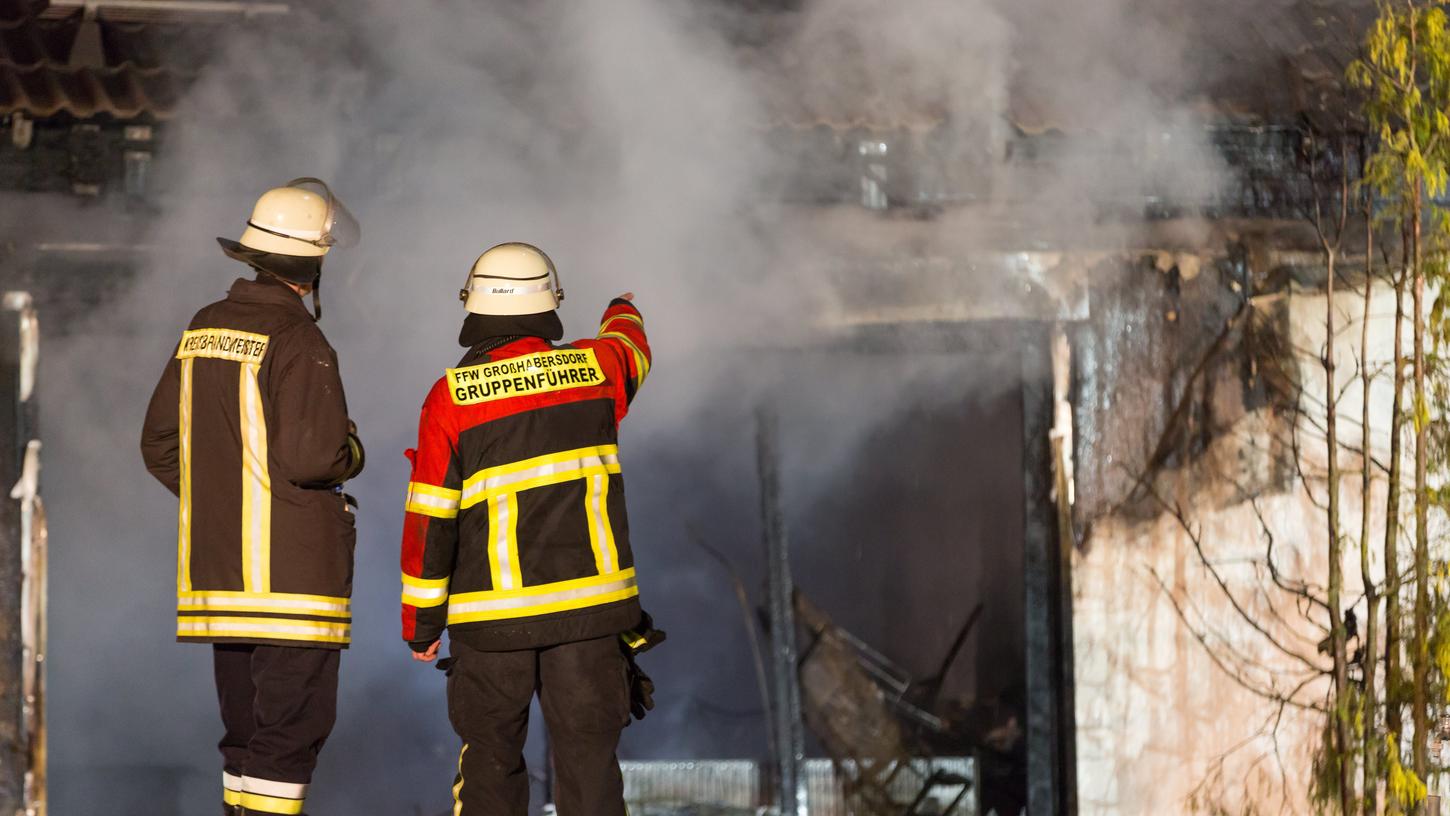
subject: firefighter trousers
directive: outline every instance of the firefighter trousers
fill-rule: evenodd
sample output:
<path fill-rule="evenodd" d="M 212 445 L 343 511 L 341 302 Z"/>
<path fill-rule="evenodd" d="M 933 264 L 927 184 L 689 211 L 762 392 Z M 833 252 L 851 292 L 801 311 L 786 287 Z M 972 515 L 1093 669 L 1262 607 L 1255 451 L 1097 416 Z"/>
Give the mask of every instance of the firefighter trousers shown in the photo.
<path fill-rule="evenodd" d="M 463 742 L 453 793 L 459 816 L 527 816 L 530 783 L 523 755 L 531 699 L 537 692 L 553 752 L 555 805 L 559 816 L 626 816 L 622 780 L 615 749 L 630 716 L 627 665 L 617 635 L 535 649 L 501 652 L 476 651 L 454 640 L 450 651 L 454 661 L 448 673 L 448 709 L 451 723 Z"/>
<path fill-rule="evenodd" d="M 217 644 L 213 646 L 216 684 L 225 733 L 219 745 L 224 761 L 224 801 L 226 808 L 240 806 L 246 816 L 294 815 L 302 813 L 310 781 L 320 751 L 335 722 L 339 651 L 330 649 L 241 644 Z"/>

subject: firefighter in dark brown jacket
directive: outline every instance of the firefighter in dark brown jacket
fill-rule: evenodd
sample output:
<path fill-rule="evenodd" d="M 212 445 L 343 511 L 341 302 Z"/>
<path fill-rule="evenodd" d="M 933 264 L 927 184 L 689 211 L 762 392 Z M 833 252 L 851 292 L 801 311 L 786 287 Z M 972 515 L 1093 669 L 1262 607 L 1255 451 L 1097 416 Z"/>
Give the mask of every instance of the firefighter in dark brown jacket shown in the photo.
<path fill-rule="evenodd" d="M 353 515 L 340 486 L 363 468 L 363 451 L 348 416 L 335 353 L 316 324 L 321 262 L 332 246 L 356 238 L 356 224 L 322 181 L 301 178 L 261 196 L 239 242 L 218 238 L 226 255 L 252 266 L 256 278 L 235 280 L 225 299 L 200 309 L 183 334 L 150 401 L 140 445 L 148 470 L 178 497 L 178 641 L 213 644 L 215 676 L 225 734 L 222 740 L 224 814 L 301 814 L 319 752 L 334 723 L 340 650 L 348 645 L 355 531 Z M 313 295 L 311 314 L 301 298 Z"/>

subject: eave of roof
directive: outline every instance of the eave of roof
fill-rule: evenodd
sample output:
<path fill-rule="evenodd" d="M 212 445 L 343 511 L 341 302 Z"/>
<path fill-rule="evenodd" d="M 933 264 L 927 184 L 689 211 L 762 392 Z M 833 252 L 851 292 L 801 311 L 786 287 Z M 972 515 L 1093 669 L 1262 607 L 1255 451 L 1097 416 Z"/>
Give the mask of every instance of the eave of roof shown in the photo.
<path fill-rule="evenodd" d="M 64 67 L 46 64 L 23 67 L 0 61 L 0 114 L 22 113 L 33 118 L 46 118 L 65 113 L 82 120 L 106 115 L 121 120 L 144 118 L 166 120 L 174 115 L 179 94 L 175 77 L 172 72 L 162 69 L 144 69 L 128 64 L 112 68 Z"/>

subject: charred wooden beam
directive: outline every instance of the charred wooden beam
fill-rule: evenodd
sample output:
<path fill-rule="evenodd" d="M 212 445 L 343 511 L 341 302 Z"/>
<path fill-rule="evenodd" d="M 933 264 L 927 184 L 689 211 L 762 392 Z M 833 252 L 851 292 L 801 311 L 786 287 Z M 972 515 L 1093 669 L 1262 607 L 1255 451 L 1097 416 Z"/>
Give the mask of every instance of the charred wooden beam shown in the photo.
<path fill-rule="evenodd" d="M 44 604 L 44 519 L 38 499 L 39 448 L 36 379 L 38 348 L 38 327 L 30 296 L 21 292 L 8 292 L 0 304 L 0 408 L 0 610 L 0 729 L 0 813 L 43 816 L 45 752 L 43 716 Z"/>
<path fill-rule="evenodd" d="M 757 415 L 757 463 L 759 472 L 763 529 L 767 553 L 768 589 L 768 612 L 770 621 L 773 686 L 772 727 L 775 733 L 778 811 L 783 816 L 805 816 L 807 809 L 807 791 L 802 770 L 805 756 L 794 604 L 795 587 L 791 571 L 779 472 L 779 450 L 777 420 L 770 408 L 763 408 Z"/>
<path fill-rule="evenodd" d="M 1021 328 L 1025 535 L 1025 589 L 1027 669 L 1026 736 L 1028 783 L 1028 812 L 1037 816 L 1071 816 L 1076 813 L 1074 770 L 1074 712 L 1072 706 L 1072 659 L 1069 551 L 1065 552 L 1059 530 L 1059 509 L 1054 499 L 1053 434 L 1056 402 L 1050 330 L 1045 324 L 1026 324 Z"/>

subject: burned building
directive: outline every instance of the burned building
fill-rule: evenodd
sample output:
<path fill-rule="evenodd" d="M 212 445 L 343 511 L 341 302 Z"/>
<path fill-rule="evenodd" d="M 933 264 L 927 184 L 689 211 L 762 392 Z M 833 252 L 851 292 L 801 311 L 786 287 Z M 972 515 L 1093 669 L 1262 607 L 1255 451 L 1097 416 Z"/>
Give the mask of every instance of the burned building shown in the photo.
<path fill-rule="evenodd" d="M 1027 70 L 1003 75 L 1001 99 L 940 74 L 902 85 L 896 72 L 857 71 L 826 47 L 840 32 L 812 18 L 810 3 L 703 3 L 705 20 L 729 29 L 702 58 L 675 54 L 673 34 L 644 42 L 700 79 L 750 91 L 748 104 L 693 109 L 696 87 L 668 98 L 678 112 L 631 108 L 656 73 L 611 55 L 608 86 L 554 76 L 560 38 L 516 12 L 392 13 L 376 4 L 354 17 L 327 3 L 1 3 L 0 106 L 12 138 L 0 147 L 0 198 L 7 210 L 2 289 L 31 291 L 50 337 L 64 343 L 54 428 L 79 416 L 106 437 L 128 432 L 61 391 L 85 376 L 122 403 L 135 397 L 131 376 L 88 368 L 75 342 L 111 343 L 146 372 L 177 315 L 152 315 L 204 286 L 161 277 L 218 264 L 203 245 L 241 220 L 197 223 L 237 204 L 236 178 L 300 176 L 307 161 L 348 181 L 380 259 L 338 270 L 344 374 L 380 378 L 362 391 L 382 447 L 401 447 L 415 406 L 395 394 L 433 359 L 408 347 L 440 338 L 434 304 L 410 293 L 453 285 L 454 244 L 507 228 L 555 238 L 585 275 L 642 274 L 664 292 L 666 337 L 715 332 L 723 349 L 684 339 L 673 398 L 691 410 L 655 414 L 663 441 L 640 438 L 642 488 L 631 487 L 645 550 L 668 566 L 645 587 L 673 641 L 660 655 L 661 707 L 622 748 L 637 805 L 676 807 L 872 812 L 1172 813 L 1185 803 L 1240 727 L 1210 721 L 1236 702 L 1170 604 L 1203 581 L 1177 523 L 1142 485 L 1164 473 L 1238 536 L 1255 510 L 1203 467 L 1237 461 L 1239 486 L 1269 498 L 1292 482 L 1283 445 L 1292 357 L 1321 278 L 1305 210 L 1316 193 L 1303 172 L 1307 137 L 1338 116 L 1339 83 L 1367 11 L 1360 4 L 1273 3 L 1231 36 L 1202 8 L 1184 22 L 1189 66 L 1213 56 L 1212 83 L 1149 93 L 1177 118 L 1102 125 Z M 202 783 L 191 752 L 161 747 L 206 730 L 170 723 L 145 741 L 158 758 L 125 760 L 65 747 L 52 775 L 71 809 L 105 795 L 179 814 Z M 359 584 L 359 609 L 387 610 L 392 471 L 374 472 L 362 486 L 374 543 Z M 138 543 L 105 562 L 148 593 L 165 583 L 130 563 L 166 557 L 155 507 L 130 494 L 104 507 L 125 518 Z M 435 764 L 448 734 L 366 701 L 350 710 L 383 720 L 373 729 Z M 436 810 L 438 798 L 367 772 L 355 800 Z M 52 743 L 75 745 L 97 685 L 73 681 Z M 56 641 L 120 658 L 82 618 L 99 607 L 79 604 Z M 361 659 L 369 697 L 432 694 Z M 66 590 L 84 596 L 98 568 L 68 554 L 51 559 Z M 501 29 L 520 44 L 472 51 L 451 18 Z M 247 55 L 301 52 L 303 90 L 266 85 L 297 66 Z M 100 486 L 59 439 L 58 472 Z M 679 236 L 653 234 L 679 210 L 703 210 Z M 408 62 L 415 24 L 431 36 L 423 68 Z M 316 102 L 327 135 L 285 117 Z M 387 767 L 387 750 L 357 749 L 363 768 Z M 163 616 L 139 599 L 123 606 L 151 626 Z M 478 219 L 429 216 L 487 200 Z M 427 188 L 457 176 L 478 184 L 466 193 Z M 275 149 L 289 169 L 215 166 L 265 162 Z M 266 134 L 229 153 L 231 131 Z M 691 288 L 698 252 L 712 288 Z M 678 482 L 698 483 L 709 498 L 679 494 Z M 570 198 L 609 203 L 578 215 Z M 389 631 L 359 645 L 393 649 Z M 123 733 L 138 717 L 100 718 Z M 733 150 L 767 169 L 745 174 Z M 51 515 L 80 513 L 53 496 Z M 391 627 L 390 611 L 358 626 Z M 96 530 L 63 518 L 56 529 Z"/>

